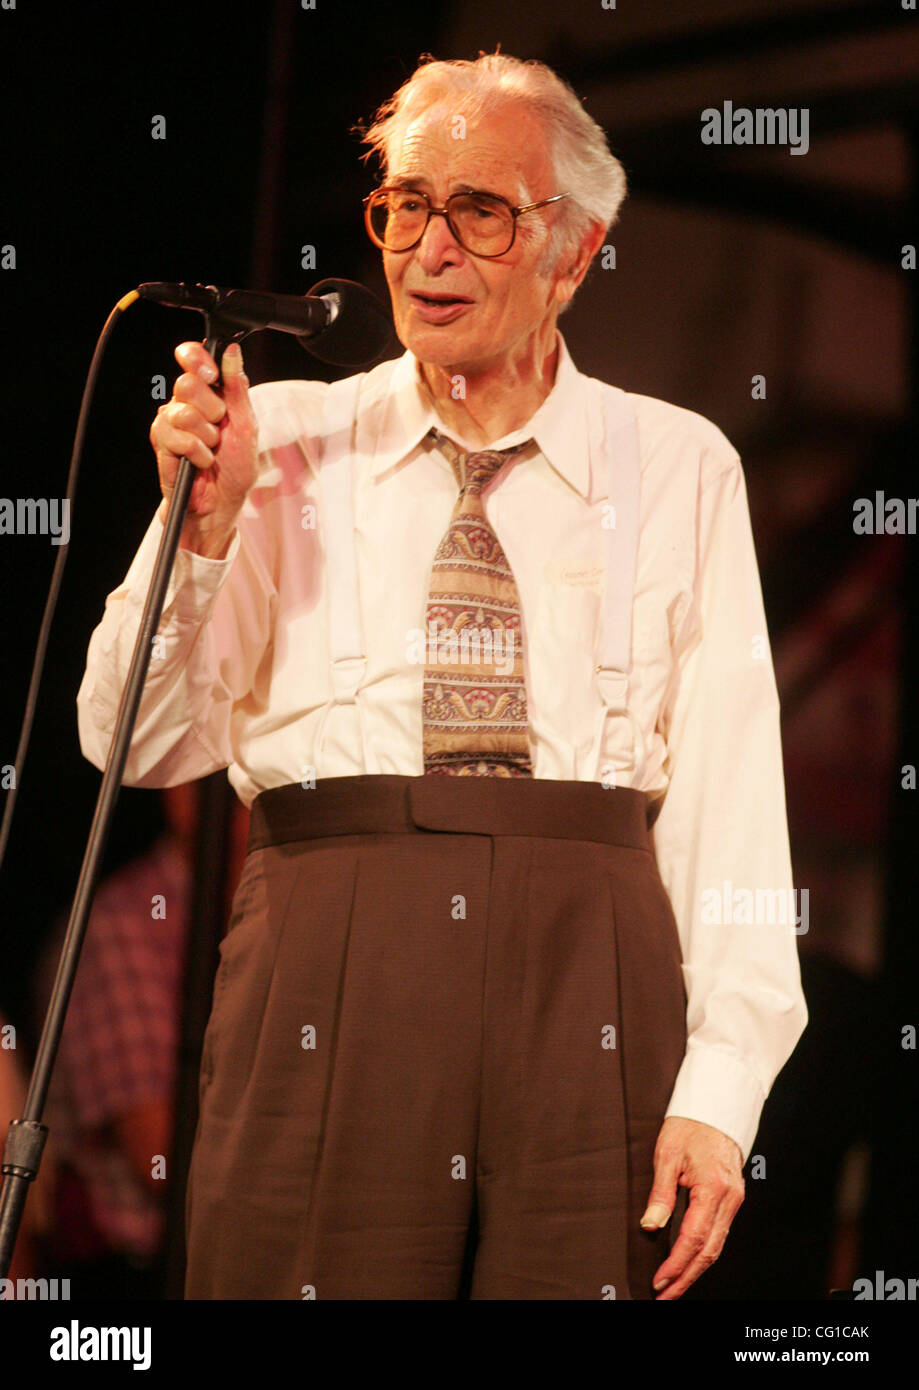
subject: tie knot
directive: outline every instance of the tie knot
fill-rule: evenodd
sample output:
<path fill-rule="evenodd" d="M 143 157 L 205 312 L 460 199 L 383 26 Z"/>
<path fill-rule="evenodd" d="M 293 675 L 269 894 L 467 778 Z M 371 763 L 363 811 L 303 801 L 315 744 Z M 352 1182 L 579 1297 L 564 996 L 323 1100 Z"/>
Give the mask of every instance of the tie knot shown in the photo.
<path fill-rule="evenodd" d="M 451 439 L 433 427 L 429 433 L 449 461 L 461 492 L 480 492 L 495 475 L 505 463 L 525 449 L 531 441 L 527 441 L 501 450 L 487 449 L 466 452 Z"/>

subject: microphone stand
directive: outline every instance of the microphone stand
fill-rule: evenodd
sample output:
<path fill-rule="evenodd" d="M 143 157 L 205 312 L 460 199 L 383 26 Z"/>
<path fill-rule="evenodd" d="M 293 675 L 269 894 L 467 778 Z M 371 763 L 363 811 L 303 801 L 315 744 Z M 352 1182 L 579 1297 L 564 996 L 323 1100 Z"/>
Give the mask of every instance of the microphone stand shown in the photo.
<path fill-rule="evenodd" d="M 146 678 L 153 640 L 157 631 L 189 501 L 196 470 L 184 455 L 180 462 L 127 679 L 122 696 L 55 979 L 21 1118 L 10 1121 L 0 1172 L 5 1176 L 0 1194 L 0 1278 L 7 1277 L 30 1183 L 37 1175 L 49 1129 L 41 1120 L 108 836 Z M 221 316 L 219 301 L 205 310 L 206 348 L 220 368 L 221 355 L 230 342 L 242 340 L 253 328 Z"/>

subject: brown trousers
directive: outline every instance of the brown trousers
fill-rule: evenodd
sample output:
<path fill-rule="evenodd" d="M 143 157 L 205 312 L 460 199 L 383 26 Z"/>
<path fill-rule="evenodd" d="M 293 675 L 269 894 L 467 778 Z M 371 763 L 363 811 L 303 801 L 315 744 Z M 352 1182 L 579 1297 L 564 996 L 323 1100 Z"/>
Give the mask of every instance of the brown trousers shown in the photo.
<path fill-rule="evenodd" d="M 248 855 L 223 943 L 202 1059 L 199 1114 L 186 1202 L 188 1299 L 652 1299 L 651 1278 L 671 1246 L 670 1230 L 647 1234 L 638 1227 L 652 1183 L 655 1141 L 685 1048 L 685 1002 L 677 928 L 650 844 L 646 795 L 581 781 L 364 775 L 272 789 L 254 801 Z"/>

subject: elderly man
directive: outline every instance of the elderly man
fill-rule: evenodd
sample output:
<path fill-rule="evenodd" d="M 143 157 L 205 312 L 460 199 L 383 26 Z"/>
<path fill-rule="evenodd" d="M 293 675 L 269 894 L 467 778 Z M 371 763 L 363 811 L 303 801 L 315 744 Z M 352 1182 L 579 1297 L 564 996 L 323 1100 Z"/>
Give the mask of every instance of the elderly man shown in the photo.
<path fill-rule="evenodd" d="M 249 390 L 238 346 L 227 349 L 219 370 L 199 343 L 176 349 L 183 373 L 150 430 L 166 501 L 183 452 L 199 469 L 127 768 L 133 785 L 169 785 L 223 768 L 252 812 L 249 854 L 223 944 L 202 1062 L 199 1120 L 187 1194 L 188 1298 L 678 1298 L 719 1254 L 738 1206 L 763 1100 L 805 1025 L 792 910 L 755 920 L 735 903 L 792 898 L 777 702 L 740 459 L 723 434 L 702 416 L 583 377 L 556 327 L 615 219 L 626 188 L 622 169 L 572 91 L 544 66 L 493 54 L 474 62 L 424 63 L 379 113 L 365 140 L 383 159 L 383 184 L 366 200 L 366 228 L 381 250 L 403 357 L 336 384 L 282 381 Z M 78 702 L 83 751 L 102 766 L 162 525 L 165 500 L 93 637 Z"/>

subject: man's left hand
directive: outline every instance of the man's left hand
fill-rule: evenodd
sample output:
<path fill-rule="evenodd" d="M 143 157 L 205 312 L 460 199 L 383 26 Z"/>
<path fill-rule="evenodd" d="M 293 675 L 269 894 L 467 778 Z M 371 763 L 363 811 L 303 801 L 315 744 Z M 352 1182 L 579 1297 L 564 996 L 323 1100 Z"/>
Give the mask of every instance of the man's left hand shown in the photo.
<path fill-rule="evenodd" d="M 690 1199 L 677 1239 L 667 1259 L 656 1272 L 653 1282 L 659 1301 L 676 1300 L 719 1257 L 734 1216 L 744 1200 L 745 1186 L 742 1174 L 742 1153 L 736 1142 L 720 1130 L 706 1124 L 681 1117 L 667 1117 L 661 1128 L 654 1151 L 654 1181 L 641 1226 L 651 1230 L 667 1224 L 675 1205 L 678 1185 L 689 1188 Z"/>

